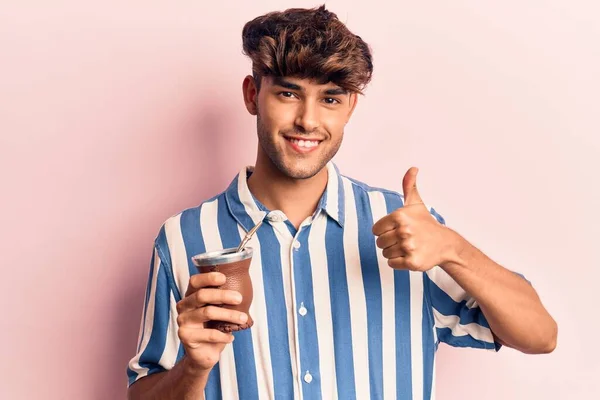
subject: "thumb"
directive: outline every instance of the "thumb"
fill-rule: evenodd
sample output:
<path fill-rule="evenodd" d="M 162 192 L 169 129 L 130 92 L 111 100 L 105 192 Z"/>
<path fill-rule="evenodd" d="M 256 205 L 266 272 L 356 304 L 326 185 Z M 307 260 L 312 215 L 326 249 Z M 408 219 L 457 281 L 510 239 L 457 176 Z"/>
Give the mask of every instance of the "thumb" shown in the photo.
<path fill-rule="evenodd" d="M 406 173 L 403 179 L 403 181 L 404 205 L 423 204 L 423 202 L 417 189 L 417 185 L 416 181 L 418 172 L 418 168 L 412 166 Z"/>

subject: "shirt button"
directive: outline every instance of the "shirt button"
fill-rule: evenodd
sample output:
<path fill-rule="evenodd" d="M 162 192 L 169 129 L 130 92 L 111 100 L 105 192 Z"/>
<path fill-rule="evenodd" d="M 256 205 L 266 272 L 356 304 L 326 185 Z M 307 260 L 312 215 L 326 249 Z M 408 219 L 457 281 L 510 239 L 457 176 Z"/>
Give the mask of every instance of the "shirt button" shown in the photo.
<path fill-rule="evenodd" d="M 302 304 L 298 311 L 301 316 L 305 316 L 307 314 L 307 310 L 303 304 Z"/>
<path fill-rule="evenodd" d="M 301 243 L 298 241 L 294 241 L 293 246 L 296 250 L 300 248 L 301 247 Z"/>
<path fill-rule="evenodd" d="M 280 222 L 284 220 L 284 218 L 279 211 L 272 211 L 267 215 L 267 219 L 272 222 Z"/>
<path fill-rule="evenodd" d="M 304 380 L 305 382 L 310 384 L 311 383 L 313 378 L 311 374 L 307 371 L 304 376 Z"/>

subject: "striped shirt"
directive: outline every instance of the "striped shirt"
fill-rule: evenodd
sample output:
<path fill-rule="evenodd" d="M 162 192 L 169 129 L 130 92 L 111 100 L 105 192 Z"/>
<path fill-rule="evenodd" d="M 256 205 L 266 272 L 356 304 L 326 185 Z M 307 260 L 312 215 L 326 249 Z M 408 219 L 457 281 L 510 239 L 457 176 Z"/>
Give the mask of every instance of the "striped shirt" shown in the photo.
<path fill-rule="evenodd" d="M 435 354 L 440 341 L 455 346 L 498 350 L 486 319 L 475 301 L 439 266 L 424 273 L 391 269 L 376 244 L 372 229 L 373 223 L 403 205 L 403 196 L 396 192 L 371 187 L 340 174 L 337 166 L 329 162 L 327 187 L 314 213 L 297 230 L 280 210 L 270 211 L 253 197 L 246 183 L 253 167 L 245 167 L 222 194 L 166 220 L 155 240 L 136 355 L 128 365 L 129 385 L 147 375 L 171 369 L 185 354 L 177 334 L 176 304 L 186 292 L 190 275 L 198 273 L 190 258 L 199 253 L 237 246 L 245 233 L 261 220 L 265 221 L 248 245 L 254 249 L 250 270 L 254 293 L 250 314 L 254 321 L 252 328 L 234 333 L 236 341 L 226 346 L 209 377 L 205 393 L 206 399 L 434 399 Z M 428 209 L 442 225 L 445 221 L 433 208 Z"/>

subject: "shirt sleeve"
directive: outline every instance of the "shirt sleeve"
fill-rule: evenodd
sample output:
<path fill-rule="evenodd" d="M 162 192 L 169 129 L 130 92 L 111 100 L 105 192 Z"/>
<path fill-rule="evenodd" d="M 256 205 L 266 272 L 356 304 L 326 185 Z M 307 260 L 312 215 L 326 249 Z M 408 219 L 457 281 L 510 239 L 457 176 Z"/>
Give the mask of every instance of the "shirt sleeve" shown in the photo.
<path fill-rule="evenodd" d="M 479 348 L 499 351 L 502 346 L 495 340 L 487 320 L 474 298 L 469 295 L 455 280 L 440 267 L 438 265 L 425 273 L 424 282 L 426 294 L 433 316 L 437 338 L 437 343 L 442 342 L 454 347 L 462 347 Z M 430 207 L 430 212 L 440 223 L 445 225 L 445 219 Z"/>
<path fill-rule="evenodd" d="M 433 315 L 437 337 L 437 342 L 443 342 L 454 347 L 466 347 L 487 349 L 497 351 L 501 349 L 501 344 L 495 340 L 485 316 L 475 300 L 464 291 L 460 285 L 442 269 L 437 266 L 425 273 L 424 283 Z"/>
<path fill-rule="evenodd" d="M 177 332 L 177 314 L 175 297 L 172 289 L 169 256 L 163 252 L 155 245 L 151 261 L 137 345 L 136 355 L 130 360 L 127 370 L 128 382 L 129 386 L 138 380 L 146 376 L 171 369 L 176 363 L 180 349 L 180 343 Z"/>

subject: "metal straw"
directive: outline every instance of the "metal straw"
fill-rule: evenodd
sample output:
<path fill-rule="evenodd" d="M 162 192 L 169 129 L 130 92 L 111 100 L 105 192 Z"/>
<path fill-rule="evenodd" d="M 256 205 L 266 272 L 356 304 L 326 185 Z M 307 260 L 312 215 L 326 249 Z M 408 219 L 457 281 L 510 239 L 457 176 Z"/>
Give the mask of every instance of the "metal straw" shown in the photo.
<path fill-rule="evenodd" d="M 245 246 L 250 239 L 251 239 L 253 235 L 263 223 L 263 222 L 262 218 L 250 231 L 248 231 L 244 238 L 241 242 L 236 251 L 237 252 L 238 252 L 242 251 Z"/>

